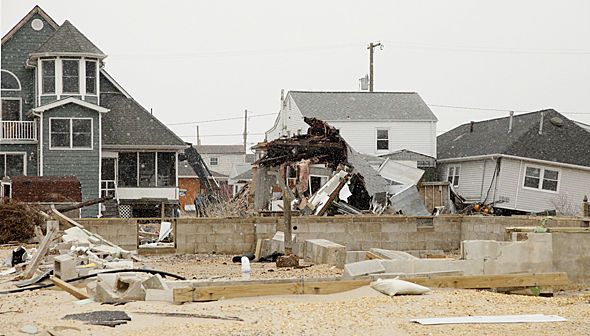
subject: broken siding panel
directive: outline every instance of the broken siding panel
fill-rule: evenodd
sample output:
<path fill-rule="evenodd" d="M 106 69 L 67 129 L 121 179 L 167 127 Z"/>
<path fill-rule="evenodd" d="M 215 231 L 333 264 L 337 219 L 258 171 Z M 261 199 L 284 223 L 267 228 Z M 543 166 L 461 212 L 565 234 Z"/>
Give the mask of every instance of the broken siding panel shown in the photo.
<path fill-rule="evenodd" d="M 406 149 L 434 157 L 436 157 L 436 126 L 431 122 L 413 122 L 355 121 L 326 121 L 332 126 L 340 130 L 340 133 L 347 143 L 360 153 L 375 155 L 385 154 L 389 152 Z M 376 143 L 377 139 L 377 129 L 389 129 L 389 149 L 378 151 Z"/>
<path fill-rule="evenodd" d="M 267 140 L 271 141 L 285 135 L 286 136 L 288 131 L 289 136 L 296 135 L 300 129 L 300 134 L 306 134 L 309 127 L 303 120 L 303 116 L 292 98 L 288 95 L 285 99 L 285 102 L 279 113 L 277 124 L 273 128 L 266 132 Z"/>
<path fill-rule="evenodd" d="M 497 204 L 497 207 L 510 209 L 514 209 L 520 197 L 518 190 L 519 179 L 523 177 L 519 177 L 520 165 L 520 161 L 504 158 L 502 158 L 500 174 L 498 182 L 497 200 L 503 199 L 507 201 Z"/>

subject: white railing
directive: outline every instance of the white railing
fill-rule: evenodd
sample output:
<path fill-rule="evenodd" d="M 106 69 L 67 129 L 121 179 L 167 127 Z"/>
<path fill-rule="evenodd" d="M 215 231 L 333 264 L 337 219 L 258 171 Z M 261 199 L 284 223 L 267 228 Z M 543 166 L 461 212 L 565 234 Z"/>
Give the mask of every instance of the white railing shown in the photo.
<path fill-rule="evenodd" d="M 0 121 L 0 141 L 37 141 L 37 127 L 35 121 Z"/>

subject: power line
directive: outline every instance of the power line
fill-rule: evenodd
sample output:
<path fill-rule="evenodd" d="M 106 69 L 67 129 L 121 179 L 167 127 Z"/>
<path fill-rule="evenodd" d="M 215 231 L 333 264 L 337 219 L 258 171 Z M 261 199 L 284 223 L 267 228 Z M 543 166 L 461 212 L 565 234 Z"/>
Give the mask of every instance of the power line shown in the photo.
<path fill-rule="evenodd" d="M 243 116 L 239 117 L 234 117 L 218 119 L 214 119 L 199 121 L 182 122 L 165 124 L 168 126 L 184 125 L 197 124 L 216 122 L 243 119 Z M 265 114 L 259 114 L 249 115 L 248 118 L 275 115 L 279 113 L 267 113 Z"/>
<path fill-rule="evenodd" d="M 529 110 L 507 109 L 490 108 L 462 106 L 451 105 L 435 104 L 427 104 L 427 105 L 432 107 L 451 108 L 455 109 L 476 110 L 488 111 L 505 112 L 519 112 L 523 113 L 532 112 L 534 112 Z M 574 114 L 583 115 L 590 114 L 590 112 L 574 112 L 558 111 L 559 113 L 566 114 Z"/>
<path fill-rule="evenodd" d="M 199 137 L 220 137 L 239 136 L 243 136 L 243 133 L 235 133 L 233 134 L 200 134 Z M 248 136 L 253 135 L 263 135 L 266 133 L 249 133 L 247 134 Z M 195 135 L 180 135 L 180 137 L 198 137 Z"/>

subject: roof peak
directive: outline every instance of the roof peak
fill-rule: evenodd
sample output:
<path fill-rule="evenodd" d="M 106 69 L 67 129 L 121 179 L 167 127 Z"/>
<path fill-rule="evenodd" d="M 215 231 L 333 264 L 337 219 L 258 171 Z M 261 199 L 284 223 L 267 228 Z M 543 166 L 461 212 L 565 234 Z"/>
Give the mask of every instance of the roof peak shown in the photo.
<path fill-rule="evenodd" d="M 352 93 L 357 94 L 409 94 L 417 94 L 417 92 L 413 92 L 409 91 L 408 92 L 400 91 L 350 91 L 320 91 L 298 90 L 290 90 L 289 93 L 317 93 L 350 94 Z"/>
<path fill-rule="evenodd" d="M 20 28 L 24 26 L 33 15 L 37 14 L 41 16 L 53 29 L 58 30 L 59 26 L 39 5 L 35 5 L 12 29 L 1 38 L 1 44 L 3 44 L 9 40 Z"/>
<path fill-rule="evenodd" d="M 73 54 L 90 55 L 99 58 L 103 58 L 107 56 L 91 41 L 72 24 L 69 20 L 65 20 L 63 24 L 33 53 L 31 55 L 32 57 L 37 56 L 58 54 L 62 53 Z"/>

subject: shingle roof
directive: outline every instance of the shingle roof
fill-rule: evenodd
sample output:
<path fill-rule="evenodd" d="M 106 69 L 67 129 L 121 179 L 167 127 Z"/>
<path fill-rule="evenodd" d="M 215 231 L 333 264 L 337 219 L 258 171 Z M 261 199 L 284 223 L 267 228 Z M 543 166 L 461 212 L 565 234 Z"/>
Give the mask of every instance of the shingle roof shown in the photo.
<path fill-rule="evenodd" d="M 52 53 L 73 53 L 88 54 L 101 55 L 105 56 L 105 54 L 78 30 L 76 27 L 66 20 L 33 54 Z"/>
<path fill-rule="evenodd" d="M 584 166 L 590 166 L 590 155 L 588 149 L 590 145 L 590 134 L 574 122 L 552 109 L 513 116 L 512 132 L 508 133 L 510 117 L 494 119 L 473 123 L 473 132 L 470 132 L 471 124 L 464 124 L 437 137 L 438 159 L 458 158 L 494 154 L 502 154 L 570 164 Z M 543 119 L 542 134 L 539 133 L 541 114 L 543 112 Z M 559 119 L 562 121 L 562 125 L 558 127 Z"/>
<path fill-rule="evenodd" d="M 245 154 L 244 145 L 195 145 L 195 147 L 200 154 Z"/>
<path fill-rule="evenodd" d="M 106 93 L 101 95 L 100 105 L 111 110 L 103 116 L 102 123 L 102 140 L 104 146 L 131 146 L 139 148 L 151 146 L 155 148 L 168 146 L 169 147 L 185 147 L 185 142 L 181 139 L 146 110 L 132 98 L 126 98 L 122 93 Z"/>
<path fill-rule="evenodd" d="M 427 105 L 417 93 L 391 92 L 325 92 L 291 91 L 289 93 L 304 117 L 314 117 L 324 121 L 343 120 L 408 120 L 437 121 L 436 117 Z"/>
<path fill-rule="evenodd" d="M 188 161 L 184 160 L 185 161 L 179 161 L 178 164 L 178 176 L 181 177 L 197 177 L 197 175 L 191 165 L 188 164 Z"/>

